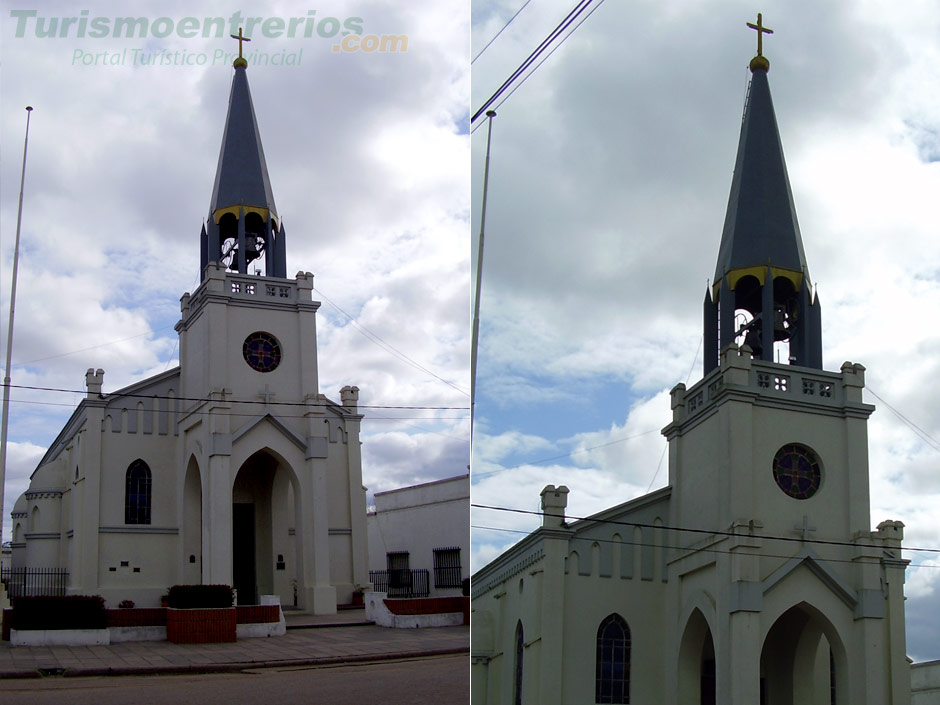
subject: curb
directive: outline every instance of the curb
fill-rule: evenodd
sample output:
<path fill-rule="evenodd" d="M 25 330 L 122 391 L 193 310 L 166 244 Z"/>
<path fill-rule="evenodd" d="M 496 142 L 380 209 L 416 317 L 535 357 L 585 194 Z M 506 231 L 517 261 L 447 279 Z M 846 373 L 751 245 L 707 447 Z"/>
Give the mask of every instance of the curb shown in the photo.
<path fill-rule="evenodd" d="M 469 647 L 448 648 L 379 654 L 368 654 L 340 657 L 322 657 L 243 662 L 195 664 L 180 666 L 163 666 L 141 667 L 136 666 L 97 668 L 68 668 L 62 673 L 62 677 L 70 678 L 114 676 L 167 675 L 184 675 L 232 672 L 266 668 L 354 664 L 462 654 L 469 654 L 470 651 Z M 0 672 L 0 679 L 31 678 L 42 678 L 42 674 L 37 669 Z"/>
<path fill-rule="evenodd" d="M 359 622 L 337 623 L 307 624 L 287 624 L 285 628 L 289 631 L 291 630 L 314 629 L 346 627 L 375 626 L 375 622 L 367 621 L 357 621 Z"/>

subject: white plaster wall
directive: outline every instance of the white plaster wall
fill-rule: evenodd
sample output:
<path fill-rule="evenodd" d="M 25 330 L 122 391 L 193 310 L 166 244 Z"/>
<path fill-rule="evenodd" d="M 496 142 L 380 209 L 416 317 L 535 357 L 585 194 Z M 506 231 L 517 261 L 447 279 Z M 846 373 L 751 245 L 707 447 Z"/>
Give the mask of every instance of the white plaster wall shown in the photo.
<path fill-rule="evenodd" d="M 940 705 L 940 660 L 913 664 L 911 668 L 911 705 Z"/>
<path fill-rule="evenodd" d="M 369 555 L 369 570 L 386 570 L 386 552 L 408 551 L 410 569 L 428 569 L 430 595 L 461 595 L 460 589 L 438 589 L 434 588 L 433 549 L 460 547 L 461 579 L 469 577 L 470 542 L 469 537 L 470 491 L 469 476 L 465 475 L 435 482 L 376 494 L 376 512 L 367 516 Z"/>

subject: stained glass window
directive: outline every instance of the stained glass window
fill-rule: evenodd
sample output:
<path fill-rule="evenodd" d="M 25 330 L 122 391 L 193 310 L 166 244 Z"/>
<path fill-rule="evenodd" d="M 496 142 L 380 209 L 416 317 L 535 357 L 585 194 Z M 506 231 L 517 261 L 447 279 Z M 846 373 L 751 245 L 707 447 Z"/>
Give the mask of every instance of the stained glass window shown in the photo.
<path fill-rule="evenodd" d="M 789 444 L 782 447 L 775 456 L 773 462 L 773 473 L 776 483 L 785 494 L 796 499 L 807 499 L 811 497 L 818 491 L 821 480 L 821 470 L 819 460 L 815 453 L 808 447 L 798 444 Z"/>
<path fill-rule="evenodd" d="M 243 356 L 249 366 L 260 372 L 269 372 L 273 370 L 279 365 L 281 357 L 281 349 L 276 339 L 269 334 L 262 332 L 255 332 L 247 337 L 243 345 Z"/>
<path fill-rule="evenodd" d="M 125 513 L 125 524 L 151 524 L 151 471 L 145 462 L 139 459 L 133 462 L 129 467 L 126 474 Z"/>
<path fill-rule="evenodd" d="M 612 614 L 603 620 L 598 629 L 596 649 L 596 686 L 595 703 L 629 703 L 630 665 L 630 655 L 631 643 L 629 626 L 618 614 Z"/>
<path fill-rule="evenodd" d="M 521 621 L 517 623 L 516 635 L 515 656 L 514 691 L 514 705 L 522 705 L 523 666 L 524 646 L 524 635 Z"/>

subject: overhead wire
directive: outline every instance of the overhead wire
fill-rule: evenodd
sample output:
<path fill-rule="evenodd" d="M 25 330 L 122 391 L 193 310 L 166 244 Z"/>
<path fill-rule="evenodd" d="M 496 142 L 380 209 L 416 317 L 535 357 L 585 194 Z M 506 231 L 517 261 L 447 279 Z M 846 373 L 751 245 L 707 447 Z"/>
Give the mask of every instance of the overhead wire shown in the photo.
<path fill-rule="evenodd" d="M 691 554 L 703 552 L 731 555 L 733 550 L 713 547 L 679 546 L 624 539 L 617 541 L 613 539 L 596 538 L 590 537 L 591 542 L 637 546 L 641 547 L 660 548 L 668 550 L 687 551 Z M 533 532 L 517 529 L 512 529 L 501 527 L 493 527 L 471 524 L 472 529 L 528 535 Z M 825 557 L 814 555 L 812 559 L 819 562 L 857 564 L 857 559 L 852 559 Z M 747 555 L 771 558 L 792 559 L 793 555 L 771 553 L 759 551 Z M 907 567 L 940 569 L 940 565 L 936 565 L 928 562 L 912 563 Z M 900 550 L 915 550 L 902 546 Z M 733 555 L 743 555 L 738 552 Z"/>
<path fill-rule="evenodd" d="M 909 419 L 880 396 L 868 385 L 864 388 L 885 406 L 900 420 L 906 425 L 931 448 L 940 452 L 940 441 L 934 438 L 926 431 Z"/>
<path fill-rule="evenodd" d="M 594 6 L 591 10 L 554 48 L 523 78 L 492 108 L 497 111 L 538 69 L 568 38 L 572 34 L 603 4 L 605 0 L 599 0 L 598 4 Z M 471 135 L 484 123 L 481 122 L 471 129 Z"/>
<path fill-rule="evenodd" d="M 471 474 L 475 478 L 486 477 L 510 470 L 518 469 L 523 467 L 559 460 L 613 445 L 654 433 L 658 433 L 659 429 L 651 429 L 646 431 L 597 445 L 585 448 L 580 448 L 571 452 L 537 460 L 528 461 L 518 465 L 507 467 L 485 472 L 475 472 Z"/>
<path fill-rule="evenodd" d="M 526 71 L 557 38 L 563 32 L 575 21 L 594 0 L 580 0 L 577 4 L 522 63 L 484 103 L 471 117 L 471 125 L 481 115 L 488 110 L 511 85 Z M 598 6 L 604 2 L 601 0 Z M 579 27 L 581 22 L 575 28 Z M 571 34 L 570 32 L 565 39 Z M 563 43 L 564 39 L 559 44 Z"/>
<path fill-rule="evenodd" d="M 322 291 L 315 288 L 314 291 L 339 312 L 365 337 L 397 358 L 416 369 L 434 377 L 464 395 L 469 396 L 468 392 L 452 382 L 438 375 L 406 355 L 374 333 L 357 322 L 354 317 L 340 307 L 325 295 Z"/>
<path fill-rule="evenodd" d="M 768 539 L 786 542 L 796 542 L 822 545 L 845 546 L 860 548 L 882 549 L 887 547 L 881 545 L 832 540 L 750 533 L 746 534 L 736 533 L 732 531 L 715 530 L 663 525 L 659 526 L 653 524 L 601 518 L 596 516 L 582 517 L 565 515 L 564 520 L 591 522 L 599 524 L 610 524 L 645 529 L 655 529 L 712 536 L 718 536 L 744 538 Z M 482 509 L 544 517 L 545 513 L 540 511 L 528 510 L 471 503 L 471 507 Z M 903 550 L 915 552 L 940 553 L 940 548 L 927 548 L 902 546 Z"/>
<path fill-rule="evenodd" d="M 276 406 L 310 407 L 308 406 L 339 407 L 343 405 L 333 402 L 321 402 L 267 401 L 260 399 L 249 399 L 228 398 L 216 400 L 227 403 L 250 404 L 260 404 Z M 209 397 L 185 397 L 143 394 L 117 391 L 109 394 L 102 394 L 98 397 L 103 400 L 108 400 L 116 398 L 130 398 L 184 401 L 201 403 L 211 401 Z M 416 410 L 450 410 L 469 411 L 469 407 L 457 406 L 388 405 L 364 405 L 357 405 L 357 408 Z M 11 384 L 9 388 L 14 389 L 75 394 L 85 394 L 86 390 L 32 386 Z"/>
<path fill-rule="evenodd" d="M 522 6 L 512 16 L 503 26 L 486 44 L 477 55 L 472 58 L 471 62 L 471 66 L 489 47 L 516 18 L 532 0 L 526 0 Z"/>

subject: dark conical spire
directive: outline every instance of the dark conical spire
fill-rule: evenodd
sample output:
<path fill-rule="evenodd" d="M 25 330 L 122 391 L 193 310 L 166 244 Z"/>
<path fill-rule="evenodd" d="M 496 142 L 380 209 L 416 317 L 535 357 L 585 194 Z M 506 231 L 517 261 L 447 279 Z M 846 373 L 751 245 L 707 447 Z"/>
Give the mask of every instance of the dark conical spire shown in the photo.
<path fill-rule="evenodd" d="M 750 63 L 752 73 L 713 286 L 705 300 L 705 373 L 717 366 L 719 350 L 734 341 L 742 332 L 741 320 L 735 322 L 735 312 L 747 311 L 753 319 L 747 326 L 746 342 L 760 359 L 773 361 L 773 342 L 788 341 L 790 362 L 804 366 L 822 368 L 819 302 L 813 293 L 768 82 L 769 61 L 760 53 Z"/>
<path fill-rule="evenodd" d="M 714 279 L 717 283 L 725 273 L 753 266 L 769 265 L 799 274 L 806 272 L 806 261 L 769 87 L 766 70 L 759 68 L 753 72 L 742 126 L 730 195 Z"/>
<path fill-rule="evenodd" d="M 285 277 L 284 242 L 275 242 L 283 239 L 247 78 L 247 62 L 239 57 L 234 64 L 235 71 L 209 211 L 208 230 L 201 265 L 203 270 L 209 261 L 222 262 L 230 269 L 247 274 L 251 262 L 265 255 L 265 275 Z"/>
<path fill-rule="evenodd" d="M 246 67 L 239 65 L 235 70 L 213 191 L 210 204 L 210 212 L 242 205 L 268 209 L 276 219 L 277 214 L 264 155 L 260 134 L 249 89 Z"/>

